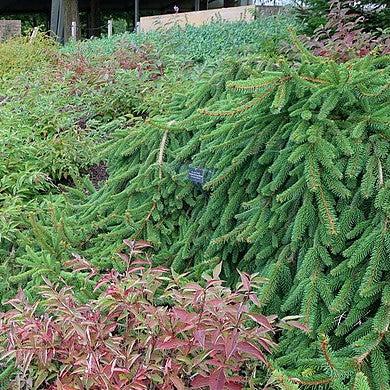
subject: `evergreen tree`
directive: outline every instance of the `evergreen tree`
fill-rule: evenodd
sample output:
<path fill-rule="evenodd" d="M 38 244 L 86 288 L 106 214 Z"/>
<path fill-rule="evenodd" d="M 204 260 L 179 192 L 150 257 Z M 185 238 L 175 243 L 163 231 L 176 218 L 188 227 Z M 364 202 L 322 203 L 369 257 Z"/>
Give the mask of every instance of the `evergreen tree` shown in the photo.
<path fill-rule="evenodd" d="M 67 215 L 42 215 L 39 220 L 31 219 L 32 231 L 20 237 L 31 249 L 30 253 L 17 257 L 27 280 L 39 272 L 48 273 L 48 261 L 60 264 L 75 250 L 104 269 L 121 263 L 118 253 L 125 238 L 145 238 L 153 243 L 161 263 L 170 264 L 179 272 L 190 271 L 193 278 L 222 260 L 224 276 L 234 283 L 237 269 L 260 273 L 269 279 L 259 297 L 265 311 L 282 315 L 299 314 L 310 329 L 310 333 L 288 332 L 281 338 L 277 357 L 273 363 L 279 377 L 286 376 L 286 386 L 303 385 L 334 389 L 367 388 L 385 390 L 389 388 L 390 326 L 390 240 L 389 227 L 390 205 L 390 158 L 389 147 L 390 125 L 390 76 L 389 57 L 368 57 L 339 64 L 334 61 L 315 57 L 302 49 L 302 61 L 294 64 L 281 58 L 272 63 L 258 58 L 229 63 L 208 81 L 202 81 L 193 92 L 175 97 L 165 113 L 146 122 L 140 121 L 125 131 L 121 130 L 105 149 L 110 168 L 110 178 L 98 192 L 86 180 L 84 188 L 70 191 Z M 82 273 L 73 276 L 59 270 L 61 278 L 77 279 L 77 283 L 87 286 Z M 194 183 L 191 178 L 194 171 L 202 185 Z"/>

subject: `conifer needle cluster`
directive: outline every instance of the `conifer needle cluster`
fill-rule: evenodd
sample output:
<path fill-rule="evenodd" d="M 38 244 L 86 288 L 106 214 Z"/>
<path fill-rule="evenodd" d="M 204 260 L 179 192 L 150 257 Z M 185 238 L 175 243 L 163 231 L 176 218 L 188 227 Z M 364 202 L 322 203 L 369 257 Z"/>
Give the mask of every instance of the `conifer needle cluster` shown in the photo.
<path fill-rule="evenodd" d="M 120 264 L 119 252 L 123 238 L 146 239 L 154 245 L 159 262 L 172 265 L 177 272 L 190 271 L 190 276 L 196 277 L 222 260 L 224 276 L 232 283 L 236 281 L 236 270 L 261 273 L 268 280 L 259 297 L 263 310 L 283 316 L 299 314 L 310 330 L 309 335 L 290 331 L 281 338 L 274 365 L 296 384 L 336 389 L 365 389 L 368 382 L 375 389 L 388 389 L 390 342 L 389 334 L 390 310 L 389 256 L 390 174 L 389 138 L 390 134 L 390 70 L 388 57 L 367 57 L 340 64 L 302 52 L 302 61 L 294 64 L 283 59 L 271 62 L 256 57 L 228 63 L 208 81 L 200 82 L 195 91 L 174 98 L 164 114 L 118 132 L 105 149 L 109 164 L 110 178 L 99 191 L 86 182 L 86 190 L 75 189 L 70 192 L 66 217 L 51 215 L 52 220 L 31 220 L 34 234 L 24 238 L 34 252 L 18 259 L 29 272 L 43 272 L 45 261 L 62 261 L 68 254 L 64 247 L 81 253 L 103 269 Z M 68 275 L 82 284 L 82 275 Z M 198 182 L 193 180 L 194 168 L 200 175 Z"/>
<path fill-rule="evenodd" d="M 155 265 L 171 266 L 175 272 L 186 273 L 187 278 L 196 280 L 222 263 L 222 277 L 232 286 L 240 279 L 237 270 L 259 274 L 267 280 L 258 291 L 259 311 L 298 323 L 297 329 L 276 334 L 278 346 L 269 365 L 271 387 L 284 389 L 389 390 L 390 376 L 390 180 L 390 57 L 385 52 L 343 57 L 346 62 L 338 63 L 336 57 L 317 57 L 305 49 L 302 43 L 293 37 L 299 56 L 248 55 L 240 59 L 231 56 L 209 77 L 191 79 L 192 89 L 172 87 L 169 93 L 162 88 L 163 104 L 137 118 L 137 112 L 110 120 L 105 135 L 109 140 L 99 144 L 95 159 L 107 165 L 108 179 L 98 188 L 87 176 L 77 175 L 71 188 L 55 197 L 46 196 L 40 208 L 22 216 L 23 222 L 14 234 L 17 245 L 2 250 L 10 255 L 12 266 L 5 261 L 1 266 L 0 292 L 4 301 L 18 287 L 24 287 L 26 296 L 33 300 L 43 276 L 56 283 L 74 286 L 78 301 L 85 302 L 95 297 L 93 280 L 84 272 L 71 272 L 64 265 L 75 254 L 90 261 L 101 273 L 114 268 L 121 272 L 127 271 L 122 254 L 128 240 L 145 240 L 153 246 Z"/>

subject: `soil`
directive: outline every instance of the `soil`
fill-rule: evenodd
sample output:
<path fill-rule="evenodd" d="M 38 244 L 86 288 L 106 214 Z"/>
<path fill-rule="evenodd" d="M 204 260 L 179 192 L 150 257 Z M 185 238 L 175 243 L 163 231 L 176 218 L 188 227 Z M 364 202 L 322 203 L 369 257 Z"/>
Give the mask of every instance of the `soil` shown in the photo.
<path fill-rule="evenodd" d="M 90 166 L 88 173 L 89 173 L 89 177 L 91 181 L 96 189 L 100 188 L 103 183 L 107 180 L 109 176 L 107 171 L 107 167 L 106 163 L 102 162 L 101 163 Z"/>

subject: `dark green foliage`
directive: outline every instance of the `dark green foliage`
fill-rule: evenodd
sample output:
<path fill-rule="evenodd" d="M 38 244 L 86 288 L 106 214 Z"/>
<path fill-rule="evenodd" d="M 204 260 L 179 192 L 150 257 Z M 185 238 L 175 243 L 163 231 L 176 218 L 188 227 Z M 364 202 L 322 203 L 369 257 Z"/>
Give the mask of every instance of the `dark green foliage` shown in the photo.
<path fill-rule="evenodd" d="M 327 14 L 329 10 L 329 0 L 305 0 L 303 4 L 296 2 L 294 2 L 296 6 L 294 9 L 298 17 L 302 22 L 305 28 L 305 32 L 308 34 L 312 34 L 318 28 L 326 23 L 327 18 Z"/>
<path fill-rule="evenodd" d="M 295 331 L 280 336 L 278 352 L 271 366 L 275 370 L 272 379 L 280 388 L 359 389 L 389 390 L 390 335 L 390 275 L 389 271 L 390 163 L 389 143 L 390 129 L 390 58 L 369 56 L 339 64 L 329 59 L 315 57 L 302 49 L 301 58 L 293 62 L 280 57 L 251 56 L 241 60 L 229 58 L 209 77 L 200 77 L 197 68 L 175 83 L 177 67 L 171 68 L 151 90 L 147 88 L 149 78 L 133 79 L 134 73 L 119 70 L 113 84 L 96 89 L 89 67 L 76 84 L 81 94 L 68 98 L 69 89 L 62 90 L 63 102 L 73 104 L 68 115 L 52 115 L 59 107 L 46 111 L 51 93 L 56 96 L 62 92 L 51 89 L 31 117 L 18 111 L 15 101 L 0 108 L 15 117 L 2 116 L 4 139 L 16 148 L 0 148 L 15 164 L 0 164 L 3 173 L 0 206 L 4 206 L 2 232 L 10 227 L 10 240 L 1 246 L 0 291 L 3 301 L 21 286 L 33 298 L 43 276 L 75 286 L 79 299 L 87 299 L 93 295 L 90 281 L 83 272 L 71 273 L 62 268 L 73 252 L 83 255 L 101 269 L 122 268 L 124 263 L 118 254 L 123 247 L 123 239 L 148 239 L 156 250 L 155 260 L 196 278 L 222 260 L 224 277 L 232 284 L 237 280 L 237 269 L 260 273 L 269 279 L 259 297 L 264 312 L 300 316 L 311 331 L 307 334 Z M 74 186 L 62 195 L 56 189 L 41 188 L 31 172 L 44 172 L 60 181 L 65 177 L 59 166 L 72 178 Z M 99 189 L 95 187 L 83 170 L 91 161 L 108 163 L 108 179 Z M 88 137 L 78 139 L 84 153 L 74 150 L 75 137 L 71 137 L 80 111 L 88 114 Z M 23 142 L 25 133 L 12 133 L 12 124 L 23 130 L 22 119 L 28 118 L 28 133 L 34 136 L 33 146 Z M 205 182 L 202 186 L 189 180 L 189 171 L 194 168 L 206 169 Z M 64 141 L 70 140 L 58 157 L 50 158 L 57 137 Z M 26 105 L 32 102 L 37 93 L 27 94 Z M 91 140 L 99 140 L 97 149 L 89 149 Z M 50 131 L 41 135 L 38 130 L 48 125 Z M 23 182 L 23 167 L 31 167 Z M 17 149 L 24 151 L 25 158 L 18 156 Z"/>
<path fill-rule="evenodd" d="M 13 295 L 16 288 L 28 282 L 33 287 L 49 269 L 53 268 L 52 276 L 60 269 L 59 256 L 64 259 L 70 254 L 61 245 L 70 238 L 63 239 L 61 230 L 50 244 L 56 249 L 51 251 L 49 256 L 32 256 L 38 244 L 31 239 L 29 228 L 32 222 L 29 213 L 48 213 L 49 203 L 56 202 L 54 214 L 46 218 L 45 223 L 54 228 L 62 226 L 64 198 L 61 193 L 66 185 L 72 186 L 84 176 L 88 175 L 91 164 L 99 163 L 108 153 L 101 157 L 94 148 L 112 135 L 112 131 L 134 126 L 134 116 L 139 115 L 145 117 L 159 112 L 170 103 L 172 94 L 182 91 L 213 68 L 209 66 L 194 66 L 185 61 L 195 58 L 194 52 L 187 57 L 177 56 L 177 50 L 184 50 L 168 43 L 179 30 L 174 31 L 116 37 L 111 40 L 98 40 L 82 43 L 76 47 L 71 45 L 59 51 L 55 43 L 40 35 L 32 44 L 25 38 L 1 44 L 0 74 L 6 81 L 0 85 L 0 153 L 3 157 L 0 162 L 0 273 L 3 277 L 0 283 L 0 295 L 3 301 Z M 241 23 L 230 25 L 219 23 L 197 29 L 189 28 L 180 32 L 184 42 L 204 41 L 208 35 L 209 43 L 198 48 L 214 47 L 213 51 L 202 54 L 204 62 L 208 63 L 218 55 L 227 56 L 238 52 L 246 39 L 259 45 L 286 33 L 287 19 L 270 18 L 268 24 L 250 23 Z M 237 38 L 236 45 L 226 46 L 217 31 L 230 31 L 230 43 Z M 18 237 L 25 231 L 30 251 L 26 252 L 24 247 L 26 243 Z M 166 61 L 164 63 L 149 43 L 155 44 Z M 94 185 L 83 179 L 88 191 L 94 191 Z M 145 46 L 134 45 L 134 38 L 149 44 Z M 78 240 L 71 241 L 67 248 L 77 246 Z M 50 243 L 40 243 L 47 249 Z M 35 233 L 40 234 L 37 228 L 32 228 Z"/>
<path fill-rule="evenodd" d="M 162 115 L 119 131 L 105 148 L 110 168 L 110 178 L 101 189 L 84 198 L 83 191 L 73 190 L 69 195 L 68 216 L 58 216 L 55 224 L 43 215 L 39 223 L 33 222 L 34 232 L 23 238 L 34 250 L 35 255 L 27 255 L 18 259 L 24 270 L 43 270 L 45 266 L 26 262 L 33 257 L 65 260 L 71 251 L 77 251 L 102 268 L 122 265 L 118 254 L 124 238 L 146 238 L 154 244 L 159 262 L 172 264 L 178 271 L 190 271 L 193 278 L 222 260 L 224 275 L 234 283 L 237 269 L 258 272 L 269 279 L 259 298 L 266 312 L 284 314 L 300 314 L 311 330 L 309 336 L 291 332 L 281 338 L 276 365 L 295 381 L 286 384 L 316 385 L 334 389 L 363 388 L 368 382 L 373 389 L 388 389 L 390 301 L 389 275 L 390 238 L 389 234 L 390 198 L 389 173 L 390 86 L 389 57 L 370 57 L 341 64 L 310 56 L 310 60 L 293 66 L 282 58 L 272 64 L 259 58 L 228 63 L 208 81 L 202 82 L 189 94 L 176 96 Z M 209 169 L 212 177 L 201 187 L 188 180 L 189 166 Z M 88 289 L 80 276 L 78 284 Z M 69 278 L 78 279 L 78 275 L 63 275 Z"/>
<path fill-rule="evenodd" d="M 250 22 L 241 21 L 228 23 L 221 21 L 217 21 L 200 27 L 190 26 L 183 27 L 176 26 L 168 30 L 160 30 L 137 34 L 130 33 L 115 35 L 111 38 L 100 39 L 87 42 L 69 43 L 63 51 L 71 51 L 80 50 L 91 55 L 98 53 L 113 53 L 119 45 L 125 42 L 130 42 L 138 45 L 147 43 L 153 45 L 164 59 L 183 63 L 187 61 L 204 62 L 209 63 L 213 61 L 219 62 L 224 58 L 242 53 L 266 51 L 272 55 L 282 40 L 287 38 L 287 28 L 297 25 L 291 17 L 280 15 L 279 16 L 263 17 L 257 20 Z"/>

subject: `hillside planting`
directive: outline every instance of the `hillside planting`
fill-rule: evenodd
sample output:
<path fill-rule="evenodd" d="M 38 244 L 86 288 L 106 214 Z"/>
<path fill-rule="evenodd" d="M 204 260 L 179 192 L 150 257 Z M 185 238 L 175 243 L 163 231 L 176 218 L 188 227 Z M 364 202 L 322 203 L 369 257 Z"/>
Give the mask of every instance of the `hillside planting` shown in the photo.
<path fill-rule="evenodd" d="M 7 361 L 2 378 L 15 378 L 13 363 L 21 369 L 17 381 L 39 383 L 35 388 L 78 388 L 174 389 L 195 388 L 226 389 L 389 389 L 390 338 L 389 221 L 390 56 L 387 39 L 368 34 L 366 42 L 358 41 L 353 22 L 345 29 L 333 20 L 334 34 L 319 42 L 299 39 L 284 18 L 272 18 L 269 24 L 239 24 L 234 27 L 253 34 L 231 35 L 222 43 L 218 34 L 229 26 L 217 24 L 196 29 L 92 42 L 64 48 L 49 58 L 51 66 L 8 80 L 9 101 L 2 106 L 4 135 L 8 145 L 2 182 L 7 221 L 2 229 L 1 256 L 3 311 L 1 326 L 5 336 L 1 344 Z M 68 342 L 60 353 L 46 348 L 43 356 L 34 341 L 50 337 L 56 350 L 62 337 Z M 19 287 L 25 291 L 7 303 Z M 233 36 L 238 43 L 236 48 L 229 43 Z M 195 36 L 203 43 L 197 48 Z M 26 147 L 21 156 L 15 151 Z"/>

